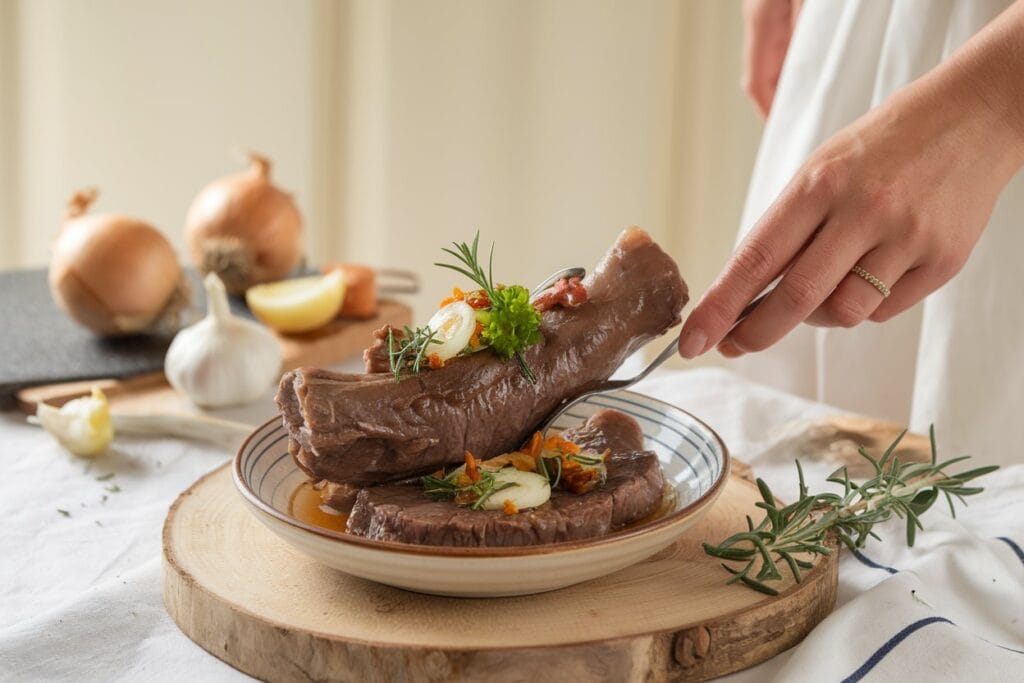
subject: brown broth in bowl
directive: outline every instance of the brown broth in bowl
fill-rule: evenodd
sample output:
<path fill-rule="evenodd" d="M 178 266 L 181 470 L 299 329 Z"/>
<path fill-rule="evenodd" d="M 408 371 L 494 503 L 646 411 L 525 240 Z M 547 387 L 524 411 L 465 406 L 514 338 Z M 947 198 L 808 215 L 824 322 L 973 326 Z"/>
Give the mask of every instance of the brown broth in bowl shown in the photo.
<path fill-rule="evenodd" d="M 320 494 L 313 486 L 312 482 L 303 482 L 293 492 L 289 501 L 288 510 L 289 514 L 298 520 L 317 527 L 338 532 L 345 532 L 348 519 L 348 515 L 334 510 L 323 503 Z"/>
<path fill-rule="evenodd" d="M 319 493 L 313 486 L 312 482 L 302 482 L 294 491 L 289 501 L 288 511 L 291 516 L 310 525 L 337 532 L 347 533 L 348 514 L 337 511 L 323 503 Z M 618 531 L 643 526 L 671 513 L 677 508 L 677 494 L 673 488 L 666 486 L 661 504 L 655 511 L 646 517 L 612 531 Z"/>

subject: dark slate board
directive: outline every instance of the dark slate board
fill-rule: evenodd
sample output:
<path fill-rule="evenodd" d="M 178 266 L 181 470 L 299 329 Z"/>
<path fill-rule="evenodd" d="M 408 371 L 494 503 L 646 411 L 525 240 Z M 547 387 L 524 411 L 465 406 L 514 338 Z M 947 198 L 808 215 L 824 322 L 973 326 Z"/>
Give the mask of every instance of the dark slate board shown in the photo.
<path fill-rule="evenodd" d="M 122 378 L 162 370 L 165 353 L 174 334 L 138 335 L 113 339 L 100 339 L 65 315 L 52 300 L 47 283 L 46 269 L 0 272 L 0 408 L 12 408 L 15 392 L 24 387 L 82 380 L 106 378 Z M 194 305 L 184 318 L 185 323 L 197 320 L 205 309 L 205 296 L 197 276 L 191 272 Z M 251 318 L 242 298 L 232 298 L 231 307 L 237 313 Z"/>

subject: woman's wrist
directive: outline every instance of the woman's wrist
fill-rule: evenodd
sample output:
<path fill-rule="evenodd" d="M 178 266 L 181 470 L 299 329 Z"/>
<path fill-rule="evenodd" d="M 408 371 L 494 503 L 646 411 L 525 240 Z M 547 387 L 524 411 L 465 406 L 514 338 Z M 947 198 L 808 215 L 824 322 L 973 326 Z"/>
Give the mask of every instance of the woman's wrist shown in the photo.
<path fill-rule="evenodd" d="M 1024 1 L 1019 0 L 960 48 L 945 62 L 921 80 L 921 86 L 934 89 L 938 96 L 934 106 L 960 109 L 970 120 L 980 152 L 987 152 L 992 163 L 1010 177 L 1024 165 L 1024 90 L 1021 86 L 1024 69 Z"/>

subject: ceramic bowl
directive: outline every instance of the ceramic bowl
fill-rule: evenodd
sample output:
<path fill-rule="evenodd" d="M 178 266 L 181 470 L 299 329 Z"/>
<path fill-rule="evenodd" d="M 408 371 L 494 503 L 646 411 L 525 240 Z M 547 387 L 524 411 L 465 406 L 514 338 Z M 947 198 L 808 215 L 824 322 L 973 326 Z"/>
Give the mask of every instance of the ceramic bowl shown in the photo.
<path fill-rule="evenodd" d="M 488 597 L 531 594 L 557 589 L 618 571 L 650 556 L 670 545 L 711 507 L 723 488 L 729 469 L 729 455 L 722 441 L 713 430 L 691 414 L 661 401 L 628 390 L 591 397 L 560 418 L 552 427 L 562 430 L 578 425 L 599 409 L 612 408 L 633 416 L 643 428 L 645 448 L 656 453 L 666 474 L 674 501 L 668 513 L 651 521 L 594 539 L 535 546 L 504 548 L 452 548 L 377 541 L 312 526 L 288 514 L 291 494 L 306 479 L 287 452 L 288 435 L 278 418 L 259 427 L 242 445 L 233 462 L 233 480 L 252 513 L 269 529 L 303 553 L 328 566 L 362 578 L 418 592 L 449 596 Z"/>

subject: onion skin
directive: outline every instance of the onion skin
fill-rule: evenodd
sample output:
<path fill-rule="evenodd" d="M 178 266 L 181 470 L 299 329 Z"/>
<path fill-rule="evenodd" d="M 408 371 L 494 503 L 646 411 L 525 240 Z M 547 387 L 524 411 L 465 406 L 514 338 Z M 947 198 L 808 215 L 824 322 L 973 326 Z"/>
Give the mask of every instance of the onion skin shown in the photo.
<path fill-rule="evenodd" d="M 103 336 L 114 336 L 142 332 L 158 323 L 168 312 L 183 284 L 182 272 L 173 248 L 162 234 L 144 221 L 122 215 L 85 213 L 98 194 L 93 189 L 77 193 L 71 198 L 61 232 L 53 247 L 48 277 L 51 293 L 58 306 L 80 324 Z"/>
<path fill-rule="evenodd" d="M 242 294 L 249 286 L 284 279 L 299 263 L 302 256 L 302 218 L 292 196 L 273 185 L 270 179 L 270 161 L 264 157 L 250 152 L 251 167 L 244 172 L 227 176 L 214 181 L 202 189 L 193 201 L 186 216 L 185 235 L 192 261 L 202 273 L 216 272 L 231 294 Z"/>

